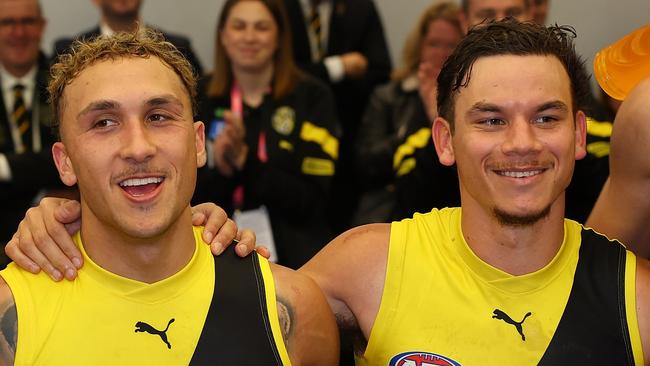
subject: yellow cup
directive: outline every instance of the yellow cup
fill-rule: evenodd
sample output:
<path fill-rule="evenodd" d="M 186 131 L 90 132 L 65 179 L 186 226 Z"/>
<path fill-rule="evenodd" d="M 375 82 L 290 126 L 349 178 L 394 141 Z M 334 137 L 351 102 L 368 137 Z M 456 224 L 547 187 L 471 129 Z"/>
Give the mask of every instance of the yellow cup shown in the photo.
<path fill-rule="evenodd" d="M 620 100 L 624 100 L 627 95 L 641 80 L 650 76 L 650 24 L 649 24 L 625 36 L 614 43 L 604 48 L 597 53 L 594 59 L 594 74 L 597 81 L 603 90 L 614 99 Z"/>

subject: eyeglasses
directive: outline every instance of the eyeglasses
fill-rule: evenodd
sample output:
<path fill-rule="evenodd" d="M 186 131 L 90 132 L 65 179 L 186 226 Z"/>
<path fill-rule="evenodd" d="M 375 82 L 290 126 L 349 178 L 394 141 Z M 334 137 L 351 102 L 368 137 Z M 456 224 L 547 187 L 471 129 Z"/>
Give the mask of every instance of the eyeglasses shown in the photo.
<path fill-rule="evenodd" d="M 42 18 L 38 17 L 25 17 L 23 18 L 4 18 L 0 19 L 0 29 L 3 30 L 13 28 L 20 26 L 27 28 L 33 28 L 41 25 L 43 20 Z"/>

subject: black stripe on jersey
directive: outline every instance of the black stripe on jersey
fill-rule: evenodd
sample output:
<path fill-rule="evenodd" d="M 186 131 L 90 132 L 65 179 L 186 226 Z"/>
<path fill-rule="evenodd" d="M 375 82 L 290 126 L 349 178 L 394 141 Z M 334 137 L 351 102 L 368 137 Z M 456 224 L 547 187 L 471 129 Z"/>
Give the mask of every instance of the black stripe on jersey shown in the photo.
<path fill-rule="evenodd" d="M 626 252 L 624 247 L 616 241 L 611 241 L 590 229 L 582 229 L 579 258 L 569 299 L 554 335 L 539 365 L 585 365 L 589 364 L 634 365 L 631 343 L 628 330 L 625 303 L 625 268 Z"/>
<path fill-rule="evenodd" d="M 233 243 L 223 254 L 215 258 L 215 290 L 201 335 L 190 364 L 192 366 L 215 365 L 283 365 L 272 334 L 266 302 L 264 282 L 256 253 L 240 259 L 236 254 Z"/>

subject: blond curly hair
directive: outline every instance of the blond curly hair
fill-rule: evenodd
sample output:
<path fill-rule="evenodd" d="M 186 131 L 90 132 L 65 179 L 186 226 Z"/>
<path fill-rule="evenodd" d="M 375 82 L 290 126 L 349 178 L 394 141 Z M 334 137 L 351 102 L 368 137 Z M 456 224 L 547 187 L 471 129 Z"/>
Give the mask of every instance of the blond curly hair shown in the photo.
<path fill-rule="evenodd" d="M 75 41 L 70 52 L 59 56 L 56 63 L 51 67 L 51 78 L 48 86 L 49 102 L 53 110 L 53 116 L 52 127 L 58 135 L 64 101 L 63 94 L 65 89 L 83 70 L 100 61 L 109 60 L 116 60 L 122 58 L 145 58 L 156 57 L 169 67 L 178 75 L 188 92 L 193 112 L 196 113 L 197 78 L 191 65 L 177 49 L 174 45 L 166 41 L 161 33 L 150 29 L 144 28 L 133 32 L 122 32 L 109 37 L 97 37 L 90 40 Z"/>

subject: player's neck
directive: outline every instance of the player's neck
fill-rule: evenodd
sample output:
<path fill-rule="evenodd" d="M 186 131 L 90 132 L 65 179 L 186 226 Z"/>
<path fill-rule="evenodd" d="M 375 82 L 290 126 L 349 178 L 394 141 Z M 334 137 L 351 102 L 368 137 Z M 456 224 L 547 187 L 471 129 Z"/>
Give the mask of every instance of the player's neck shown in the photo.
<path fill-rule="evenodd" d="M 189 207 L 175 220 L 169 228 L 155 237 L 145 238 L 138 238 L 127 234 L 114 227 L 104 224 L 87 210 L 83 210 L 82 204 L 82 214 L 84 218 L 82 222 L 81 235 L 85 250 L 88 255 L 95 263 L 108 271 L 120 276 L 147 283 L 153 283 L 169 277 L 180 271 L 191 259 L 196 248 L 191 220 L 191 213 Z"/>
<path fill-rule="evenodd" d="M 250 107 L 257 107 L 262 103 L 264 96 L 269 90 L 273 76 L 273 65 L 271 64 L 257 70 L 247 69 L 233 67 L 233 74 L 241 91 L 243 99 Z"/>
<path fill-rule="evenodd" d="M 549 214 L 531 225 L 519 226 L 505 225 L 497 220 L 493 213 L 487 211 L 474 202 L 463 203 L 462 220 L 462 232 L 467 243 L 474 253 L 485 262 L 512 275 L 521 275 L 537 271 L 549 264 L 558 252 L 562 244 L 564 236 L 564 203 L 562 199 L 558 199 L 551 207 Z"/>

